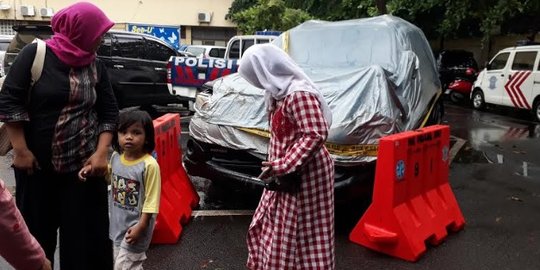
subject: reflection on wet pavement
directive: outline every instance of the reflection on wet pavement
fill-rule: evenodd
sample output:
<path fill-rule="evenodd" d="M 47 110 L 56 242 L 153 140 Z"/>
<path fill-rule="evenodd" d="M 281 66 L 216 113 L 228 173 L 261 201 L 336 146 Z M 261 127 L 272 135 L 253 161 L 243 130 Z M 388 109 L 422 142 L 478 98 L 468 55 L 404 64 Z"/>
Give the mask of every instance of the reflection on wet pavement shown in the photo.
<path fill-rule="evenodd" d="M 453 162 L 466 164 L 479 163 L 487 163 L 498 164 L 506 170 L 513 172 L 513 174 L 532 179 L 539 179 L 540 173 L 540 151 L 534 151 L 538 149 L 540 134 L 540 125 L 533 121 L 522 112 L 510 112 L 513 110 L 504 110 L 500 111 L 494 110 L 495 113 L 487 112 L 481 112 L 462 107 L 450 106 L 445 107 L 445 123 L 451 125 L 451 132 L 453 136 L 467 140 L 466 144 L 456 156 Z"/>
<path fill-rule="evenodd" d="M 483 152 L 475 150 L 469 146 L 464 146 L 454 160 L 453 162 L 456 163 L 467 163 L 465 164 L 474 163 L 488 163 L 488 160 Z"/>

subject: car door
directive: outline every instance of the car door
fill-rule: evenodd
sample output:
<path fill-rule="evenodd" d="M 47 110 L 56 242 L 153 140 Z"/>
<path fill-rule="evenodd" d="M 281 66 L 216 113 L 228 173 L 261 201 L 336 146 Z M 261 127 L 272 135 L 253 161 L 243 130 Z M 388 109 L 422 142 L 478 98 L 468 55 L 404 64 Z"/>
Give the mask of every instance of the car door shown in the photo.
<path fill-rule="evenodd" d="M 521 51 L 521 50 L 514 53 L 508 74 L 508 80 L 504 87 L 506 95 L 503 95 L 502 104 L 508 106 L 530 110 L 532 106 L 532 92 L 534 77 L 533 71 L 538 52 L 533 50 L 529 51 Z"/>
<path fill-rule="evenodd" d="M 168 61 L 171 56 L 176 56 L 179 54 L 171 47 L 169 47 L 155 40 L 145 38 L 146 53 L 144 57 L 144 64 L 148 66 L 152 70 L 154 81 L 154 87 L 148 92 L 146 94 L 151 96 L 155 103 L 156 104 L 161 104 L 178 103 L 178 97 L 170 94 L 167 85 L 167 67 Z"/>
<path fill-rule="evenodd" d="M 495 56 L 486 68 L 486 75 L 481 83 L 481 87 L 484 91 L 484 97 L 486 103 L 498 104 L 498 105 L 502 104 L 503 95 L 505 95 L 505 85 L 508 79 L 506 72 L 508 63 L 508 60 L 510 56 L 510 52 L 501 52 Z"/>
<path fill-rule="evenodd" d="M 531 76 L 532 78 L 533 76 L 532 84 L 533 82 L 532 88 L 532 92 L 531 97 L 532 95 L 533 100 L 536 99 L 537 96 L 540 96 L 540 52 L 537 56 L 535 67 Z"/>
<path fill-rule="evenodd" d="M 118 96 L 121 107 L 139 106 L 152 104 L 152 100 L 147 98 L 151 97 L 151 90 L 155 82 L 158 81 L 158 77 L 154 75 L 153 68 L 145 63 L 144 57 L 146 53 L 143 36 L 117 33 L 116 33 L 112 35 L 111 60 L 109 64 L 109 73 L 113 87 Z"/>

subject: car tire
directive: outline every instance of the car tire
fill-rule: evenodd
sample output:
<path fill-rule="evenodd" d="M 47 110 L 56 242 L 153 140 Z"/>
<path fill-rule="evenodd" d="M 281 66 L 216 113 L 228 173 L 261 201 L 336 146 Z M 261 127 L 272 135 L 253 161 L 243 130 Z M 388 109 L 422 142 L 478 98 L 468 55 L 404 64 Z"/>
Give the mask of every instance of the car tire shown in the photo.
<path fill-rule="evenodd" d="M 463 98 L 460 94 L 453 92 L 451 92 L 449 96 L 452 103 L 455 104 L 460 104 L 462 102 Z"/>
<path fill-rule="evenodd" d="M 485 109 L 485 105 L 486 107 L 484 96 L 482 91 L 480 90 L 475 90 L 473 93 L 471 101 L 472 103 L 473 108 L 477 110 L 481 110 Z"/>
<path fill-rule="evenodd" d="M 540 122 L 540 99 L 537 99 L 534 103 L 532 110 L 532 113 L 535 121 Z"/>
<path fill-rule="evenodd" d="M 431 113 L 428 117 L 428 119 L 425 125 L 426 126 L 441 124 L 444 114 L 444 107 L 443 100 L 444 99 L 440 98 L 435 102 L 433 109 Z"/>

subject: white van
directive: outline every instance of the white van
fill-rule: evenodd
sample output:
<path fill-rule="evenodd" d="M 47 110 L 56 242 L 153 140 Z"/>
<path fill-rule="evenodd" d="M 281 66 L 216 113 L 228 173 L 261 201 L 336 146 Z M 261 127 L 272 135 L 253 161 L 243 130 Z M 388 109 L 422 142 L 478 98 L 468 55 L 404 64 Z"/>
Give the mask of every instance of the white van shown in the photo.
<path fill-rule="evenodd" d="M 483 109 L 486 103 L 511 107 L 528 110 L 532 112 L 536 120 L 540 122 L 540 45 L 529 45 L 525 46 L 511 47 L 499 51 L 488 64 L 485 69 L 480 72 L 473 86 L 471 93 L 472 104 L 475 109 Z"/>
<path fill-rule="evenodd" d="M 190 45 L 186 47 L 185 51 L 199 58 L 224 58 L 226 50 L 226 47 L 221 46 L 201 45 Z"/>
<path fill-rule="evenodd" d="M 231 38 L 228 42 L 227 47 L 227 51 L 224 59 L 240 59 L 247 48 L 255 44 L 260 44 L 273 42 L 272 41 L 277 38 L 277 36 L 267 35 L 239 35 Z"/>

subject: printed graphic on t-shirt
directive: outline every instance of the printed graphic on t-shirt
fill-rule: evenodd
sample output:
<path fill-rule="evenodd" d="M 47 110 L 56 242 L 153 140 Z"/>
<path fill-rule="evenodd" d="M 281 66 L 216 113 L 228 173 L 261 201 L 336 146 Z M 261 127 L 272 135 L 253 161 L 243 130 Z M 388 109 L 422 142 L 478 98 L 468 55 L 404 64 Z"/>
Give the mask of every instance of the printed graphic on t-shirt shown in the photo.
<path fill-rule="evenodd" d="M 121 208 L 135 211 L 138 205 L 139 201 L 140 182 L 131 179 L 127 179 L 121 176 L 113 174 L 112 181 L 112 192 L 114 205 Z"/>

